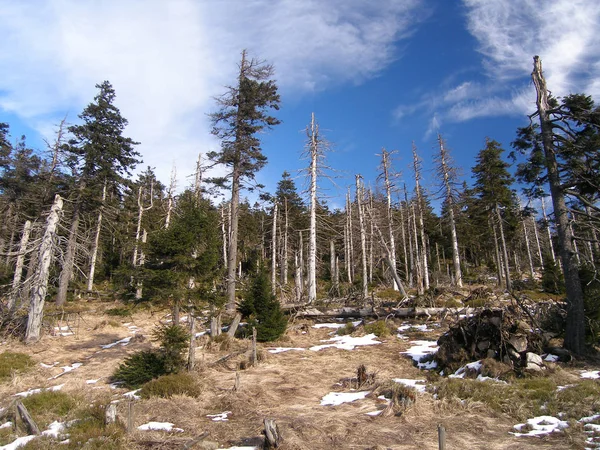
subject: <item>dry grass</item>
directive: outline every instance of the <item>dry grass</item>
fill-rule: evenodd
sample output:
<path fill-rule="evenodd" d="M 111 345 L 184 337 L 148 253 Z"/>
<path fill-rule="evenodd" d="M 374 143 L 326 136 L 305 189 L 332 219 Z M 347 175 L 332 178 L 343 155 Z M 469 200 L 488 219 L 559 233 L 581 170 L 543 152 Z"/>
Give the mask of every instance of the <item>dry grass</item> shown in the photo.
<path fill-rule="evenodd" d="M 174 395 L 169 399 L 154 397 L 135 401 L 135 426 L 151 421 L 170 422 L 186 431 L 182 433 L 136 431 L 124 436 L 120 428 L 103 429 L 91 419 L 89 429 L 78 435 L 100 447 L 104 441 L 117 448 L 139 449 L 160 448 L 182 448 L 185 443 L 206 430 L 209 439 L 224 447 L 255 442 L 260 435 L 264 417 L 274 418 L 284 434 L 286 449 L 437 449 L 437 423 L 446 426 L 448 447 L 493 450 L 508 449 L 566 448 L 579 440 L 576 430 L 542 439 L 517 439 L 507 434 L 517 422 L 502 410 L 492 410 L 484 400 L 474 397 L 463 402 L 450 395 L 436 401 L 430 393 L 416 395 L 409 405 L 401 399 L 410 397 L 410 393 L 385 382 L 394 378 L 424 379 L 428 374 L 413 367 L 412 361 L 401 354 L 410 344 L 391 336 L 382 338 L 382 344 L 347 351 L 331 348 L 316 352 L 308 350 L 271 354 L 265 349 L 278 346 L 307 348 L 333 336 L 335 330 L 310 328 L 310 322 L 300 321 L 291 326 L 286 335 L 278 342 L 259 346 L 260 362 L 241 371 L 240 364 L 248 362 L 249 341 L 236 340 L 213 342 L 204 337 L 197 341 L 197 370 L 191 374 L 202 387 L 197 397 Z M 163 314 L 136 310 L 126 319 L 107 319 L 107 315 L 84 313 L 81 331 L 77 336 L 47 336 L 37 345 L 31 348 L 12 341 L 6 348 L 30 355 L 37 365 L 33 369 L 0 385 L 0 398 L 8 399 L 14 393 L 28 389 L 65 384 L 62 392 L 76 400 L 75 411 L 93 418 L 101 409 L 84 409 L 90 405 L 106 405 L 112 400 L 118 400 L 118 414 L 122 422 L 127 418 L 127 402 L 123 395 L 125 389 L 111 389 L 107 383 L 108 377 L 128 354 L 153 346 L 150 339 L 133 341 L 128 345 L 103 350 L 99 347 L 131 335 L 126 325 L 115 326 L 107 320 L 127 321 L 140 328 L 138 334 L 149 334 Z M 337 406 L 320 406 L 321 397 L 332 391 L 345 392 L 351 388 L 339 385 L 340 380 L 355 378 L 360 365 L 365 365 L 369 373 L 375 373 L 375 382 L 363 389 L 377 391 L 366 399 Z M 383 407 L 382 400 L 376 399 L 378 392 L 396 399 L 396 409 L 375 418 L 365 414 Z M 576 377 L 565 370 L 555 370 L 548 382 L 539 382 L 543 386 L 565 384 Z M 62 372 L 59 367 L 82 361 L 83 366 L 55 380 L 47 379 Z M 214 422 L 205 416 L 231 411 L 227 422 Z M 578 403 L 564 395 L 556 408 Z M 595 391 L 587 386 L 577 398 L 594 395 Z M 56 361 L 61 363 L 50 369 L 39 366 L 40 362 L 50 364 Z M 56 448 L 40 440 L 35 448 Z M 239 376 L 239 390 L 234 390 L 237 372 Z M 546 392 L 541 387 L 524 390 Z M 426 339 L 435 339 L 434 333 L 427 333 Z M 98 380 L 96 384 L 87 384 L 86 380 Z"/>

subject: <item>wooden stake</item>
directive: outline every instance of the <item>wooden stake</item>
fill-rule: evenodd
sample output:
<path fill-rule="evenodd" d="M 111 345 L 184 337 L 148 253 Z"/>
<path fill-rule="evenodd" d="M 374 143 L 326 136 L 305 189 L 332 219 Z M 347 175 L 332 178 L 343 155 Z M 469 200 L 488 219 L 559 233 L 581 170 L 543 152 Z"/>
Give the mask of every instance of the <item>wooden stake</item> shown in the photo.
<path fill-rule="evenodd" d="M 131 434 L 134 430 L 134 403 L 131 399 L 128 404 L 128 411 L 127 432 Z"/>
<path fill-rule="evenodd" d="M 446 446 L 446 437 L 444 425 L 438 424 L 438 436 L 439 450 L 445 450 Z"/>
<path fill-rule="evenodd" d="M 253 365 L 257 362 L 257 351 L 256 344 L 257 332 L 255 327 L 253 327 L 252 332 L 252 343 L 251 362 L 250 360 L 252 366 Z"/>

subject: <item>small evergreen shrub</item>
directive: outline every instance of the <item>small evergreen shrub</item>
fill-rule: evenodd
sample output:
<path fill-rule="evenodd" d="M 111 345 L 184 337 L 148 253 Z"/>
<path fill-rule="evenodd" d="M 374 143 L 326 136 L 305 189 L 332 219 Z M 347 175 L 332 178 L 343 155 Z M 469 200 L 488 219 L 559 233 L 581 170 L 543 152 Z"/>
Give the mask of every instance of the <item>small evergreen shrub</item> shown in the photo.
<path fill-rule="evenodd" d="M 28 354 L 7 351 L 0 354 L 0 381 L 2 381 L 10 378 L 13 372 L 16 373 L 24 373 L 31 369 L 35 364 L 31 357 Z"/>
<path fill-rule="evenodd" d="M 349 335 L 353 333 L 356 329 L 356 328 L 352 322 L 347 322 L 344 327 L 338 329 L 337 332 L 338 335 Z"/>
<path fill-rule="evenodd" d="M 277 340 L 285 332 L 287 325 L 287 320 L 281 310 L 280 305 L 272 293 L 266 272 L 261 270 L 258 274 L 252 281 L 250 288 L 239 308 L 240 313 L 249 320 L 249 330 L 254 326 L 257 330 L 257 340 L 261 342 L 265 342 Z"/>
<path fill-rule="evenodd" d="M 543 291 L 554 294 L 561 294 L 565 292 L 564 280 L 560 268 L 556 263 L 549 255 L 545 255 L 544 259 L 541 284 Z"/>
<path fill-rule="evenodd" d="M 189 340 L 189 334 L 183 327 L 176 325 L 170 325 L 166 326 L 159 326 L 153 333 L 155 341 L 160 341 L 160 348 L 156 350 L 147 350 L 138 352 L 126 358 L 124 362 L 120 365 L 113 375 L 111 380 L 122 382 L 129 387 L 136 388 L 149 381 L 160 376 L 179 372 L 186 364 L 185 358 L 183 353 L 187 349 Z"/>
<path fill-rule="evenodd" d="M 390 335 L 390 331 L 385 321 L 379 319 L 378 321 L 365 325 L 364 329 L 367 334 L 374 334 L 378 337 L 385 337 Z"/>
<path fill-rule="evenodd" d="M 158 397 L 163 398 L 170 398 L 174 395 L 185 395 L 191 397 L 198 397 L 201 393 L 201 388 L 196 379 L 190 373 L 180 373 L 162 376 L 145 384 L 141 389 L 140 394 L 142 398 Z"/>
<path fill-rule="evenodd" d="M 106 310 L 105 313 L 106 315 L 120 317 L 127 317 L 131 316 L 131 312 L 130 308 L 126 307 L 114 307 L 116 308 L 111 308 Z"/>

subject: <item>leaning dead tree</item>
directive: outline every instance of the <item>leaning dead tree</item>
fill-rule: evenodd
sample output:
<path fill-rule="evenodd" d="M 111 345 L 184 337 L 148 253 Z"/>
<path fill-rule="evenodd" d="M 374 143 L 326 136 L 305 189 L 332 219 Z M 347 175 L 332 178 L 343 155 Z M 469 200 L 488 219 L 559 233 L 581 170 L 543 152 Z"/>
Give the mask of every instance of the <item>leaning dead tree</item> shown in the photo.
<path fill-rule="evenodd" d="M 536 102 L 541 131 L 542 145 L 544 150 L 545 160 L 560 248 L 560 255 L 563 268 L 568 305 L 564 345 L 568 349 L 578 354 L 582 353 L 585 348 L 585 325 L 584 302 L 583 294 L 575 250 L 573 246 L 574 237 L 569 224 L 568 209 L 566 204 L 565 193 L 561 183 L 557 159 L 557 150 L 555 146 L 554 127 L 552 113 L 552 109 L 549 104 L 549 94 L 543 73 L 541 60 L 538 56 L 534 56 L 534 66 L 532 74 L 532 78 L 537 94 Z"/>
<path fill-rule="evenodd" d="M 42 324 L 43 312 L 47 291 L 50 265 L 53 258 L 54 242 L 56 234 L 56 229 L 60 219 L 63 205 L 63 199 L 58 195 L 56 195 L 48 217 L 46 223 L 46 229 L 43 236 L 39 251 L 38 262 L 31 289 L 30 306 L 25 337 L 25 342 L 30 343 L 38 341 L 40 337 Z"/>
<path fill-rule="evenodd" d="M 107 180 L 105 179 L 103 186 L 103 190 L 101 204 L 98 215 L 97 223 L 93 247 L 92 248 L 92 252 L 89 272 L 87 286 L 87 291 L 92 291 L 95 274 L 95 271 L 99 247 L 102 224 L 104 209 L 104 205 L 106 200 L 107 188 Z"/>

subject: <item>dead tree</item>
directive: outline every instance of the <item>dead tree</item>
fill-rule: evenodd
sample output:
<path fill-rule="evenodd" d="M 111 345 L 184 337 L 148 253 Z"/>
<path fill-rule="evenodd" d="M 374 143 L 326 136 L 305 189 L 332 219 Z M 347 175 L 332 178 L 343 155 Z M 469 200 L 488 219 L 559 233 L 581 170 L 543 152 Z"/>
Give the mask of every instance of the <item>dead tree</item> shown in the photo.
<path fill-rule="evenodd" d="M 100 238 L 103 216 L 104 208 L 104 204 L 106 200 L 107 186 L 107 182 L 105 179 L 103 186 L 103 190 L 101 204 L 98 216 L 97 224 L 92 252 L 91 257 L 90 268 L 88 278 L 87 287 L 87 291 L 92 291 L 93 287 L 97 257 L 99 246 Z"/>
<path fill-rule="evenodd" d="M 391 261 L 394 267 L 396 267 L 396 255 L 393 218 L 392 201 L 392 192 L 393 184 L 391 178 L 391 168 L 390 153 L 383 148 L 381 156 L 382 160 L 381 166 L 385 189 L 387 202 L 386 215 L 388 227 L 390 254 Z M 393 282 L 394 291 L 399 289 L 394 277 Z"/>
<path fill-rule="evenodd" d="M 21 237 L 18 256 L 17 257 L 13 279 L 12 288 L 8 301 L 7 308 L 11 313 L 15 308 L 17 299 L 19 295 L 19 289 L 21 281 L 24 263 L 31 230 L 31 221 L 27 220 L 24 225 Z"/>
<path fill-rule="evenodd" d="M 413 141 L 412 147 L 414 172 L 415 178 L 415 187 L 417 199 L 417 209 L 419 220 L 419 225 L 421 244 L 421 261 L 423 281 L 425 290 L 428 290 L 430 286 L 429 275 L 428 253 L 427 250 L 427 241 L 425 231 L 423 214 L 424 206 L 424 201 L 422 191 L 420 184 L 421 174 L 421 161 L 417 154 L 415 145 Z"/>
<path fill-rule="evenodd" d="M 573 235 L 569 226 L 568 210 L 565 199 L 565 193 L 561 184 L 558 167 L 553 128 L 553 120 L 548 100 L 549 95 L 542 69 L 542 64 L 539 56 L 535 56 L 532 78 L 537 94 L 536 102 L 541 131 L 542 145 L 544 150 L 545 160 L 556 223 L 568 303 L 564 347 L 578 354 L 584 353 L 585 345 L 585 321 L 583 292 L 579 275 L 579 269 L 573 244 Z"/>
<path fill-rule="evenodd" d="M 277 279 L 277 275 L 276 271 L 277 267 L 277 243 L 276 245 L 277 237 L 276 239 L 277 231 L 277 218 L 278 206 L 275 201 L 273 208 L 272 238 L 271 241 L 271 284 L 272 294 L 276 296 Z"/>
<path fill-rule="evenodd" d="M 368 277 L 367 262 L 366 239 L 366 234 L 363 202 L 364 198 L 364 187 L 363 187 L 360 175 L 356 175 L 356 194 L 357 208 L 359 219 L 361 244 L 362 280 L 362 294 L 365 299 L 368 295 Z"/>
<path fill-rule="evenodd" d="M 57 194 L 46 222 L 46 229 L 43 236 L 39 251 L 38 264 L 34 277 L 34 281 L 31 289 L 30 306 L 25 337 L 25 342 L 30 343 L 37 342 L 40 338 L 44 306 L 47 292 L 50 265 L 53 258 L 54 242 L 56 233 L 56 229 L 60 219 L 63 205 L 63 199 Z"/>
<path fill-rule="evenodd" d="M 447 204 L 450 224 L 451 238 L 453 257 L 455 284 L 459 287 L 463 286 L 461 269 L 460 264 L 460 258 L 454 211 L 455 203 L 452 188 L 453 179 L 455 175 L 455 170 L 449 165 L 449 153 L 440 134 L 438 137 L 440 152 L 438 160 L 438 175 L 442 181 L 442 187 L 445 192 L 444 199 Z"/>

